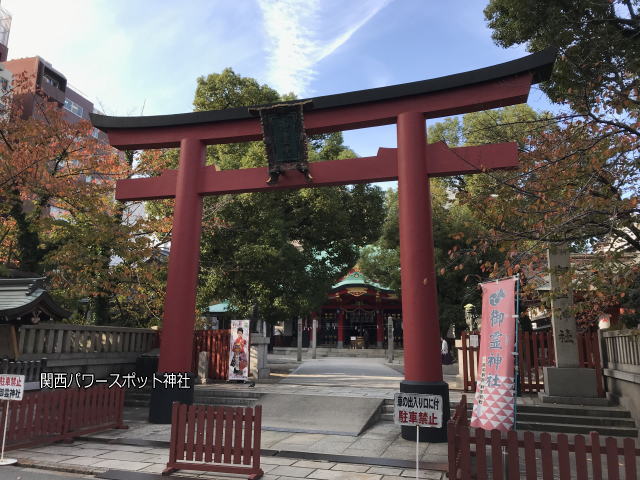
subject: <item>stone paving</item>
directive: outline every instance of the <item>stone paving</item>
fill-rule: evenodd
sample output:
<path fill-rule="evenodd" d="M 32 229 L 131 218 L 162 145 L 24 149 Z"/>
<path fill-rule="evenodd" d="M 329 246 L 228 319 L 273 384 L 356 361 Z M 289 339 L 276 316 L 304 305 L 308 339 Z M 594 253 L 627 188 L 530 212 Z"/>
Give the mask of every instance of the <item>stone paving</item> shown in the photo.
<path fill-rule="evenodd" d="M 26 466 L 36 466 L 53 470 L 91 474 L 97 474 L 112 469 L 133 471 L 156 474 L 162 472 L 168 460 L 168 448 L 112 444 L 96 442 L 75 442 L 67 445 L 52 445 L 36 448 L 11 451 L 11 456 L 19 459 L 20 464 Z M 404 480 L 415 477 L 415 469 L 322 461 L 301 460 L 293 458 L 266 456 L 261 458 L 261 467 L 265 473 L 263 480 L 290 480 L 297 479 L 338 480 Z M 198 471 L 181 470 L 171 476 L 185 476 L 214 479 L 223 479 L 242 478 L 241 476 L 206 473 Z M 446 445 L 425 445 L 421 449 L 423 458 L 443 457 L 441 453 L 446 451 Z M 446 479 L 444 471 L 421 470 L 419 478 L 432 479 Z M 368 447 L 358 452 L 374 455 Z M 296 438 L 295 441 L 305 441 L 309 438 Z M 363 447 L 369 443 L 362 443 Z M 428 453 L 433 450 L 433 454 Z"/>

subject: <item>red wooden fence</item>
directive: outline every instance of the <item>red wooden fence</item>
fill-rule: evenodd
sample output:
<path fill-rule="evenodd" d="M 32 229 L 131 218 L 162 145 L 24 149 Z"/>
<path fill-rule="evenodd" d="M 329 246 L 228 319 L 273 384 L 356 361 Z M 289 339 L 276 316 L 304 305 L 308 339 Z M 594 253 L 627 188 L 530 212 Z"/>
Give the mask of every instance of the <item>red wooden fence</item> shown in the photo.
<path fill-rule="evenodd" d="M 520 378 L 520 388 L 523 393 L 535 393 L 544 389 L 543 372 L 543 367 L 555 365 L 553 337 L 551 332 L 518 332 L 518 367 Z M 579 365 L 585 368 L 595 368 L 596 372 L 598 393 L 603 398 L 605 394 L 599 346 L 597 333 L 578 334 Z M 463 386 L 464 392 L 474 392 L 476 388 L 476 377 L 479 351 L 479 347 L 471 347 L 469 343 L 470 334 L 463 330 L 461 340 L 462 346 Z M 480 341 L 480 334 L 472 333 L 477 336 Z"/>
<path fill-rule="evenodd" d="M 192 371 L 197 373 L 198 359 L 199 352 L 209 352 L 209 361 L 208 374 L 209 378 L 226 380 L 228 375 L 230 342 L 229 338 L 230 330 L 196 330 L 194 334 L 193 354 Z"/>
<path fill-rule="evenodd" d="M 565 434 L 558 434 L 556 440 L 548 433 L 540 433 L 538 440 L 530 430 L 521 433 L 511 430 L 505 435 L 497 430 L 486 431 L 482 429 L 473 429 L 466 425 L 457 425 L 451 420 L 448 424 L 449 460 L 448 475 L 450 479 L 472 479 L 485 480 L 490 477 L 496 480 L 524 478 L 534 480 L 541 478 L 545 480 L 593 479 L 626 480 L 638 479 L 636 463 L 640 454 L 640 449 L 636 448 L 635 439 L 625 438 L 620 447 L 618 439 L 608 436 L 602 446 L 597 432 L 592 432 L 587 443 L 584 436 L 578 435 L 570 437 Z"/>
<path fill-rule="evenodd" d="M 258 479 L 264 474 L 260 466 L 261 424 L 262 407 L 258 404 L 255 408 L 245 407 L 222 407 L 203 405 L 187 405 L 176 402 L 173 405 L 169 460 L 163 474 L 169 474 L 179 469 L 183 469 L 225 473 L 247 474 L 249 479 Z"/>
<path fill-rule="evenodd" d="M 64 440 L 69 441 L 74 437 L 114 428 L 127 428 L 123 423 L 124 390 L 120 388 L 108 388 L 104 384 L 87 389 L 70 389 L 42 390 L 35 392 L 24 392 L 23 400 L 10 402 L 7 432 L 7 449 L 21 448 Z M 0 425 L 4 426 L 4 422 L 6 402 L 2 402 L 0 409 Z"/>

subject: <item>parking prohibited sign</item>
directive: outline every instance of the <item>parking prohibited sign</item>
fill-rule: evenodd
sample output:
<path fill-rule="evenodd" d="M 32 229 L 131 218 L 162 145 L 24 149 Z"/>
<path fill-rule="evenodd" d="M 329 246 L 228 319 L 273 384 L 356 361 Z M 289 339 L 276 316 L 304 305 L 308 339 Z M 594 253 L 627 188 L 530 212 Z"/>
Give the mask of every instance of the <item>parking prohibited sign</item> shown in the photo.
<path fill-rule="evenodd" d="M 443 404 L 442 396 L 425 394 L 401 393 L 396 393 L 394 399 L 394 423 L 406 426 L 415 426 L 431 428 L 442 428 Z"/>

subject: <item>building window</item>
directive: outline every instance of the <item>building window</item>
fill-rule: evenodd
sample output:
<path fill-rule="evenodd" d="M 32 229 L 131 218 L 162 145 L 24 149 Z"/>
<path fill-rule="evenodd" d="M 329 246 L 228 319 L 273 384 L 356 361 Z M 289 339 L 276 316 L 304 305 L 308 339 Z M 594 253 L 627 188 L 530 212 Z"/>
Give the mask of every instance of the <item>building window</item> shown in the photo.
<path fill-rule="evenodd" d="M 66 100 L 65 98 L 64 108 L 74 114 L 82 118 L 83 116 L 83 107 L 70 100 L 67 98 Z"/>
<path fill-rule="evenodd" d="M 51 85 L 57 89 L 60 89 L 60 82 L 56 79 L 46 74 L 44 74 L 43 76 L 44 82 L 50 85 Z"/>

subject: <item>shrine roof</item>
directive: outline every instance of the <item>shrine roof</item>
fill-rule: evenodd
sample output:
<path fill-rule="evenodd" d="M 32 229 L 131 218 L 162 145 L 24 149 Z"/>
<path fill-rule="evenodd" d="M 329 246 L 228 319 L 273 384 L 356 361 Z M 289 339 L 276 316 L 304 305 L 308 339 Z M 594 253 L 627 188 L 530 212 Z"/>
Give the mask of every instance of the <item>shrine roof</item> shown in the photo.
<path fill-rule="evenodd" d="M 392 290 L 368 279 L 358 268 L 354 268 L 345 276 L 340 279 L 338 283 L 334 284 L 331 288 L 331 292 L 345 288 L 356 286 L 370 286 L 376 289 L 387 292 L 392 292 Z"/>
<path fill-rule="evenodd" d="M 61 319 L 69 317 L 71 313 L 59 306 L 45 289 L 44 284 L 44 278 L 0 278 L 0 318 L 15 318 L 34 311 L 38 309 L 43 311 L 49 316 L 57 319 Z"/>
<path fill-rule="evenodd" d="M 373 103 L 456 89 L 504 79 L 528 73 L 532 74 L 532 85 L 547 80 L 550 76 L 557 53 L 557 48 L 551 47 L 542 51 L 511 61 L 479 69 L 436 78 L 389 86 L 374 88 L 287 102 L 277 102 L 277 104 L 307 102 L 305 110 L 315 111 Z M 94 127 L 104 131 L 111 130 L 198 125 L 255 118 L 257 114 L 251 110 L 265 105 L 165 115 L 118 117 L 91 113 L 90 117 Z"/>

